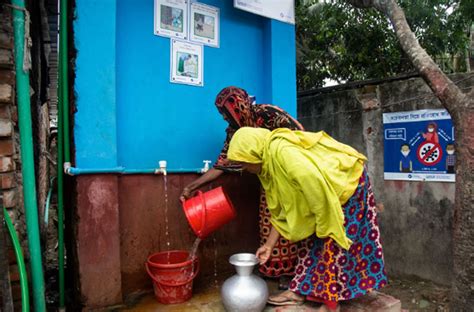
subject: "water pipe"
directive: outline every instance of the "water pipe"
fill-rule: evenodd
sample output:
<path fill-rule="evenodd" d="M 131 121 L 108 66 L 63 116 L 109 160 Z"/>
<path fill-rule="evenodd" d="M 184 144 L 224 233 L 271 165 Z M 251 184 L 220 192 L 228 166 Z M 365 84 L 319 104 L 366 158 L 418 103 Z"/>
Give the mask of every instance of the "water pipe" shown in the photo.
<path fill-rule="evenodd" d="M 42 265 L 42 258 L 40 241 L 38 215 L 34 163 L 31 114 L 30 93 L 29 67 L 24 61 L 27 47 L 29 40 L 29 34 L 25 34 L 25 0 L 12 0 L 13 12 L 14 44 L 14 50 L 16 81 L 16 87 L 18 111 L 18 121 L 20 132 L 20 151 L 22 164 L 21 169 L 22 173 L 24 204 L 30 260 L 34 306 L 36 311 L 42 312 L 46 310 L 44 280 Z"/>
<path fill-rule="evenodd" d="M 123 175 L 132 174 L 163 174 L 163 168 L 137 169 L 129 169 L 122 167 L 98 168 L 84 168 L 68 167 L 64 169 L 66 173 L 73 176 L 79 175 L 92 174 L 125 174 Z M 165 168 L 166 174 L 173 173 L 202 173 L 203 168 L 183 168 L 171 169 Z"/>
<path fill-rule="evenodd" d="M 7 210 L 3 207 L 5 222 L 7 226 L 13 245 L 14 251 L 16 258 L 20 279 L 22 310 L 24 312 L 29 312 L 29 298 L 28 279 L 26 271 L 24 259 L 20 243 L 16 232 Z"/>
<path fill-rule="evenodd" d="M 64 182 L 63 167 L 70 166 L 69 121 L 69 109 L 68 56 L 68 0 L 60 0 L 59 35 L 59 51 L 58 96 L 58 137 L 57 141 L 58 147 L 58 160 L 57 158 L 58 167 L 57 171 L 58 177 L 58 260 L 59 296 L 59 309 L 64 311 L 65 305 L 65 285 L 64 262 Z"/>
<path fill-rule="evenodd" d="M 46 228 L 48 226 L 49 218 L 49 210 L 50 204 L 53 188 L 53 184 L 55 177 L 52 177 L 50 180 L 50 187 L 48 192 L 46 201 L 45 205 L 44 216 L 44 224 Z"/>

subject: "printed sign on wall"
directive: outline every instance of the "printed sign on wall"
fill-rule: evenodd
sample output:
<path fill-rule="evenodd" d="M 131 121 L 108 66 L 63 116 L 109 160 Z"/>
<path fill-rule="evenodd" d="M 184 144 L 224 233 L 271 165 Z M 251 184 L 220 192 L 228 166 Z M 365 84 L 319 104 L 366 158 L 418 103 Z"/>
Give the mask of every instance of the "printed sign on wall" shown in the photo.
<path fill-rule="evenodd" d="M 234 7 L 243 10 L 259 15 L 291 24 L 295 24 L 294 0 L 281 0 L 277 1 L 271 0 L 234 0 Z"/>
<path fill-rule="evenodd" d="M 175 38 L 186 39 L 188 38 L 188 0 L 155 0 L 154 5 L 154 31 L 155 35 Z"/>
<path fill-rule="evenodd" d="M 206 45 L 214 47 L 219 47 L 219 29 L 220 31 L 219 9 L 215 7 L 195 2 L 196 3 L 191 3 L 190 16 L 190 40 L 196 42 Z"/>
<path fill-rule="evenodd" d="M 203 86 L 203 46 L 200 45 L 173 39 L 171 41 L 171 73 L 170 82 L 177 83 L 199 86 Z"/>
<path fill-rule="evenodd" d="M 454 130 L 449 112 L 442 109 L 429 109 L 405 112 L 387 113 L 383 114 L 384 134 L 384 180 L 432 181 L 455 182 L 455 176 L 454 167 L 456 159 L 454 140 Z"/>

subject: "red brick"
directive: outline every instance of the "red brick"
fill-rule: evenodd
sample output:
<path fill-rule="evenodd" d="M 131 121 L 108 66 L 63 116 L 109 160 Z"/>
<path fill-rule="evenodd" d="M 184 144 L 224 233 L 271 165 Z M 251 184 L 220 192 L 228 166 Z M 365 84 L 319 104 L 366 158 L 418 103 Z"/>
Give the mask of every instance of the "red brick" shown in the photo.
<path fill-rule="evenodd" d="M 13 89 L 11 85 L 10 84 L 2 83 L 4 84 L 0 84 L 0 102 L 7 103 L 8 103 L 12 102 L 13 96 Z"/>
<path fill-rule="evenodd" d="M 0 65 L 8 65 L 10 66 L 14 64 L 13 54 L 11 49 L 0 49 Z"/>
<path fill-rule="evenodd" d="M 4 140 L 0 140 L 0 156 L 9 156 L 14 154 L 14 148 L 13 141 L 10 139 L 2 139 Z"/>
<path fill-rule="evenodd" d="M 14 300 L 21 299 L 21 287 L 19 283 L 12 283 L 12 287 L 11 288 L 12 292 L 12 296 Z"/>
<path fill-rule="evenodd" d="M 0 172 L 6 172 L 13 171 L 15 168 L 15 164 L 12 157 L 1 157 L 0 155 Z"/>
<path fill-rule="evenodd" d="M 10 69 L 0 68 L 0 84 L 8 84 L 14 86 L 15 84 L 15 75 L 14 71 Z"/>
<path fill-rule="evenodd" d="M 17 190 L 15 189 L 11 190 L 7 190 L 3 192 L 3 203 L 4 207 L 9 208 L 11 208 L 16 207 L 17 203 Z"/>
<path fill-rule="evenodd" d="M 15 264 L 17 262 L 15 253 L 12 247 L 11 246 L 8 250 L 8 260 L 9 264 Z"/>
<path fill-rule="evenodd" d="M 10 107 L 7 103 L 7 105 L 0 105 L 0 118 L 6 119 L 10 119 L 11 117 L 10 111 Z"/>
<path fill-rule="evenodd" d="M 19 272 L 18 267 L 15 263 L 14 265 L 10 265 L 10 281 L 13 282 L 18 281 L 20 280 L 19 276 Z"/>
<path fill-rule="evenodd" d="M 4 119 L 0 118 L 0 137 L 7 137 L 12 136 L 13 131 L 13 127 L 11 121 L 8 119 Z"/>
<path fill-rule="evenodd" d="M 6 32 L 0 32 L 0 47 L 9 49 L 13 48 L 13 38 L 11 34 L 7 34 Z"/>
<path fill-rule="evenodd" d="M 9 189 L 15 187 L 15 178 L 14 173 L 8 173 L 0 175 L 0 184 L 2 189 Z"/>

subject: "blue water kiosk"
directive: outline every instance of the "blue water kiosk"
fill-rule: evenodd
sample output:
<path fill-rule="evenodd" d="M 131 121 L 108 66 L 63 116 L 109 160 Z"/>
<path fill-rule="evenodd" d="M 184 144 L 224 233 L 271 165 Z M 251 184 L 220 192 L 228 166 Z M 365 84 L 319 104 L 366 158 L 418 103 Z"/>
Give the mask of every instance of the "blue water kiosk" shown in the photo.
<path fill-rule="evenodd" d="M 215 108 L 214 101 L 219 91 L 226 86 L 239 86 L 255 97 L 257 102 L 276 104 L 296 117 L 296 67 L 294 9 L 294 1 L 205 0 L 201 1 L 181 0 L 76 0 L 73 41 L 76 51 L 74 89 L 75 98 L 74 129 L 74 157 L 69 173 L 75 175 L 77 192 L 76 203 L 75 237 L 80 293 L 86 307 L 102 307 L 119 303 L 126 295 L 150 284 L 143 271 L 144 255 L 127 246 L 139 246 L 143 249 L 158 248 L 161 226 L 156 219 L 164 219 L 162 197 L 156 194 L 162 191 L 161 182 L 154 174 L 160 160 L 166 160 L 170 185 L 170 202 L 178 197 L 184 175 L 199 172 L 205 160 L 215 161 L 224 141 L 226 124 Z M 175 209 L 170 209 L 170 220 L 176 221 L 179 232 L 187 231 L 186 223 Z M 175 245 L 184 244 L 185 235 L 177 235 Z"/>

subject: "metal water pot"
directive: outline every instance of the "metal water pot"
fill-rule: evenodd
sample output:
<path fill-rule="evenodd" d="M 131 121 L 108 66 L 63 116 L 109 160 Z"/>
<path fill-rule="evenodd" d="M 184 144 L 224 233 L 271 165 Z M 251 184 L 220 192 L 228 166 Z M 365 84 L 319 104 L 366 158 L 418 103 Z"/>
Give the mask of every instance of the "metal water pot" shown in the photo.
<path fill-rule="evenodd" d="M 261 278 L 253 274 L 253 270 L 258 261 L 254 254 L 246 253 L 240 253 L 230 257 L 229 262 L 235 267 L 237 274 L 226 280 L 222 286 L 221 291 L 221 295 L 226 311 L 231 312 L 260 312 L 265 308 L 269 293 L 266 282 Z"/>

